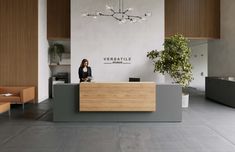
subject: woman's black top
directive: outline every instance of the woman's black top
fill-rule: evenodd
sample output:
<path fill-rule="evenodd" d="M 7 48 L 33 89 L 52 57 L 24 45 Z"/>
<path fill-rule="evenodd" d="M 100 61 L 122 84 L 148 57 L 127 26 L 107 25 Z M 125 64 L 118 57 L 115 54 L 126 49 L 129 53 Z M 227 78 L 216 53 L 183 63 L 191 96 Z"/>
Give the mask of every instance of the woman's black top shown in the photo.
<path fill-rule="evenodd" d="M 85 81 L 81 79 L 83 78 L 84 79 L 88 77 L 92 77 L 92 75 L 91 68 L 89 67 L 87 67 L 87 72 L 85 72 L 84 73 L 83 68 L 80 67 L 78 72 L 80 80 L 80 82 L 84 82 Z"/>

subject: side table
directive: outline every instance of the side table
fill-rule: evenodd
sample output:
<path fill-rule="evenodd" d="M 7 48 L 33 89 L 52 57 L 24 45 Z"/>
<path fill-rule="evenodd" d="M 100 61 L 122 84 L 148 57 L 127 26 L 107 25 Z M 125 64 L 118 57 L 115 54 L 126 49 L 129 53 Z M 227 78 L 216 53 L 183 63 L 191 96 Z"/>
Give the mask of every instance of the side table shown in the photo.
<path fill-rule="evenodd" d="M 9 119 L 11 115 L 10 105 L 10 102 L 0 102 L 0 114 L 8 111 Z"/>

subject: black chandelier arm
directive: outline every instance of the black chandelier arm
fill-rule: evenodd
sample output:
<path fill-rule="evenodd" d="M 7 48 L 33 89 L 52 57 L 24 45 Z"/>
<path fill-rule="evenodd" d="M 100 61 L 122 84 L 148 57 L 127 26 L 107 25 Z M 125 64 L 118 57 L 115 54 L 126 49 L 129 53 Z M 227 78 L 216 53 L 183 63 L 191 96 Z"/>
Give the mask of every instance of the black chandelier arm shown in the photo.
<path fill-rule="evenodd" d="M 95 14 L 88 14 L 85 16 L 98 16 Z"/>
<path fill-rule="evenodd" d="M 130 9 L 126 9 L 123 13 L 124 14 L 126 14 L 129 10 Z"/>
<path fill-rule="evenodd" d="M 110 9 L 111 12 L 116 13 L 113 9 Z"/>
<path fill-rule="evenodd" d="M 129 17 L 127 18 L 135 18 L 142 19 L 142 17 L 138 16 L 129 15 L 125 14 Z"/>
<path fill-rule="evenodd" d="M 111 14 L 106 14 L 100 13 L 98 14 L 86 14 L 86 16 L 93 16 L 91 17 L 98 16 L 113 16 L 114 14 L 115 13 Z"/>
<path fill-rule="evenodd" d="M 100 13 L 99 16 L 113 16 L 115 14 L 106 14 Z"/>
<path fill-rule="evenodd" d="M 113 18 L 119 21 L 122 21 L 122 19 L 120 19 L 114 16 L 112 16 Z"/>

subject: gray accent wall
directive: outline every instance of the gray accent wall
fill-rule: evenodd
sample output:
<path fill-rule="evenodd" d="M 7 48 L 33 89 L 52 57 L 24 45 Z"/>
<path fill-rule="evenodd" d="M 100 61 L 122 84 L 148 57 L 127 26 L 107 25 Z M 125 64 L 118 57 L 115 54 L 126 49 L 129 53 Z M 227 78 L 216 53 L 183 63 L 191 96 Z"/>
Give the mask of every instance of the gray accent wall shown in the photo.
<path fill-rule="evenodd" d="M 221 39 L 219 40 L 210 40 L 208 44 L 208 75 L 211 76 L 234 76 L 235 74 L 235 16 L 234 18 L 235 10 L 235 1 L 233 0 L 221 0 Z"/>

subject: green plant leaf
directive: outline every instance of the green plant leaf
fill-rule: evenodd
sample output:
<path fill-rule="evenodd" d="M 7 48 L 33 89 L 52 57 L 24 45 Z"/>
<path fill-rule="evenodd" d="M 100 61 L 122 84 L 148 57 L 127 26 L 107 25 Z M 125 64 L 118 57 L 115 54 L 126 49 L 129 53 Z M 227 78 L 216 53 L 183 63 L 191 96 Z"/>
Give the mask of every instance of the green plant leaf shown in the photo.
<path fill-rule="evenodd" d="M 164 45 L 164 50 L 161 52 L 157 52 L 157 50 L 151 50 L 153 51 L 147 53 L 147 57 L 153 62 L 154 66 L 154 72 L 159 72 L 163 74 L 168 73 L 175 82 L 178 83 L 184 87 L 188 86 L 189 84 L 193 79 L 192 70 L 192 66 L 189 60 L 191 55 L 191 51 L 188 45 L 189 41 L 189 40 L 184 37 L 183 35 L 177 34 L 173 36 L 172 36 L 168 39 L 166 39 L 163 45 Z"/>

